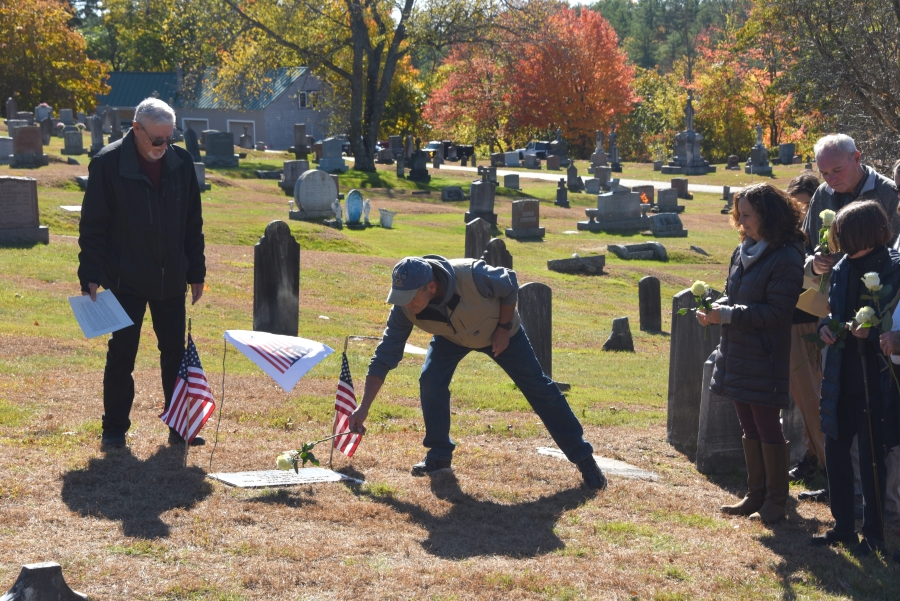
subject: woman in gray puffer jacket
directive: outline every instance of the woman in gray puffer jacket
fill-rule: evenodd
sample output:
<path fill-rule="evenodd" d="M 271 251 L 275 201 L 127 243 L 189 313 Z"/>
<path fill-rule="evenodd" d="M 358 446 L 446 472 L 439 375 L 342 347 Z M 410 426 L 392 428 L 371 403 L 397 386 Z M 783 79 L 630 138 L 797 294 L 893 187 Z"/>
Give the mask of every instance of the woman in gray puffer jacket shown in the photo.
<path fill-rule="evenodd" d="M 788 196 L 770 184 L 765 183 L 747 187 L 736 195 L 731 223 L 740 233 L 741 242 L 733 254 L 724 295 L 708 312 L 698 309 L 697 318 L 701 325 L 723 323 L 721 340 L 716 353 L 714 372 L 710 387 L 715 394 L 733 401 L 743 430 L 743 445 L 748 474 L 748 493 L 739 503 L 721 507 L 724 513 L 749 516 L 769 524 L 785 519 L 785 506 L 788 495 L 789 443 L 785 440 L 780 421 L 780 410 L 788 407 L 792 315 L 802 289 L 805 237 L 800 230 L 800 212 Z"/>

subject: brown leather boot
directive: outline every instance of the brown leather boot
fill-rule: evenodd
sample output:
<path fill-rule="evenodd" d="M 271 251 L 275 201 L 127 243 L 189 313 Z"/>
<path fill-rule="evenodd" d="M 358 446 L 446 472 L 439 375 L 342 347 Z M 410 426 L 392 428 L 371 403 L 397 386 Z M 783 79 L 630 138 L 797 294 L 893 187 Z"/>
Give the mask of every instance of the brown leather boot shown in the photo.
<path fill-rule="evenodd" d="M 743 438 L 742 440 L 748 475 L 748 491 L 745 497 L 737 503 L 732 505 L 724 505 L 719 509 L 723 513 L 733 515 L 741 515 L 748 516 L 757 511 L 763 506 L 766 492 L 766 474 L 760 440 L 754 440 Z"/>
<path fill-rule="evenodd" d="M 782 444 L 771 444 L 761 443 L 763 460 L 765 465 L 766 481 L 766 494 L 764 504 L 757 512 L 750 515 L 750 519 L 758 519 L 767 524 L 779 522 L 786 518 L 786 502 L 789 495 L 789 478 L 788 474 L 790 455 L 790 446 L 788 441 Z"/>

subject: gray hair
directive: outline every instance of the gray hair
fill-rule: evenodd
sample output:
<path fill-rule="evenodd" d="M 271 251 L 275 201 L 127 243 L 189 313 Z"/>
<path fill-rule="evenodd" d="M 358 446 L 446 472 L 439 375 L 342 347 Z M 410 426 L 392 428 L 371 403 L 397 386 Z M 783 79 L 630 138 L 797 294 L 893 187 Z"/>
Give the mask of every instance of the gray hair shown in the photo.
<path fill-rule="evenodd" d="M 814 154 L 817 160 L 820 155 L 824 150 L 832 148 L 847 154 L 852 154 L 858 151 L 853 139 L 849 136 L 845 134 L 830 134 L 819 139 L 814 146 Z"/>
<path fill-rule="evenodd" d="M 134 120 L 143 126 L 144 124 L 162 125 L 162 124 L 175 126 L 176 120 L 176 116 L 174 111 L 168 104 L 157 98 L 150 97 L 144 100 L 136 107 Z"/>

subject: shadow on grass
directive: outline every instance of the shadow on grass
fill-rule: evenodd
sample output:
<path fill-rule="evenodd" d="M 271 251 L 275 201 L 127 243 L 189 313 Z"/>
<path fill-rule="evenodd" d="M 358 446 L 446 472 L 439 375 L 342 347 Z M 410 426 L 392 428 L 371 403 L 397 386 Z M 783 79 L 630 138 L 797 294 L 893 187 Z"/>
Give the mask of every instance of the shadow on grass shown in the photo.
<path fill-rule="evenodd" d="M 574 488 L 532 501 L 507 505 L 478 499 L 462 491 L 455 475 L 450 472 L 442 472 L 431 476 L 431 489 L 436 497 L 451 504 L 452 508 L 443 515 L 435 515 L 417 505 L 399 500 L 391 496 L 370 496 L 373 501 L 389 506 L 393 510 L 404 513 L 428 531 L 428 536 L 422 543 L 424 550 L 434 556 L 451 559 L 498 555 L 519 558 L 540 556 L 566 547 L 553 530 L 563 513 L 580 506 L 593 497 L 595 493 L 583 488 Z"/>
<path fill-rule="evenodd" d="M 69 509 L 86 517 L 92 516 L 121 522 L 124 536 L 149 539 L 167 537 L 171 528 L 159 517 L 163 513 L 177 507 L 189 509 L 212 493 L 212 488 L 206 477 L 206 473 L 198 466 L 183 468 L 183 448 L 163 446 L 144 462 L 132 455 L 129 449 L 114 450 L 101 457 L 91 459 L 86 468 L 68 472 L 63 476 L 62 499 Z"/>

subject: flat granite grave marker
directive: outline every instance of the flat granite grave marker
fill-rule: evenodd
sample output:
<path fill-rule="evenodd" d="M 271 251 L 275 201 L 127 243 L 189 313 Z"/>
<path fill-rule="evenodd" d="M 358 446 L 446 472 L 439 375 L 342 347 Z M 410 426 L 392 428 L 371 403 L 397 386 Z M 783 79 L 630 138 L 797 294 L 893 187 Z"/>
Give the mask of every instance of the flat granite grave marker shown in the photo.
<path fill-rule="evenodd" d="M 45 226 L 41 226 L 39 222 L 37 183 L 35 179 L 22 177 L 0 176 L 0 244 L 31 244 L 40 243 L 49 244 L 49 229 Z"/>
<path fill-rule="evenodd" d="M 72 590 L 65 581 L 60 564 L 53 562 L 39 562 L 41 563 L 27 564 L 23 565 L 16 581 L 6 594 L 0 597 L 0 601 L 87 601 L 89 596 Z"/>
<path fill-rule="evenodd" d="M 679 216 L 674 213 L 661 213 L 649 216 L 651 234 L 655 237 L 687 237 L 688 233 L 684 228 Z"/>
<path fill-rule="evenodd" d="M 507 250 L 505 242 L 499 238 L 493 238 L 488 243 L 486 249 L 480 258 L 487 264 L 494 267 L 504 267 L 508 269 L 513 269 L 513 259 L 511 253 Z"/>
<path fill-rule="evenodd" d="M 299 331 L 300 246 L 291 234 L 289 226 L 285 222 L 275 220 L 266 227 L 264 235 L 254 247 L 254 286 L 253 309 L 253 330 L 288 336 L 297 336 Z"/>
<path fill-rule="evenodd" d="M 337 186 L 332 178 L 328 173 L 318 169 L 306 171 L 298 179 L 294 188 L 294 198 L 295 210 L 290 211 L 289 218 L 296 220 L 317 220 L 332 217 L 333 213 L 331 204 L 338 196 Z"/>
<path fill-rule="evenodd" d="M 667 419 L 667 441 L 675 447 L 687 449 L 696 447 L 700 413 L 701 395 L 703 391 L 703 367 L 706 360 L 719 344 L 722 325 L 699 326 L 693 310 L 698 306 L 689 288 L 676 294 L 672 302 Z M 689 310 L 683 315 L 679 315 L 678 311 L 683 308 Z"/>
<path fill-rule="evenodd" d="M 512 227 L 505 230 L 505 235 L 511 239 L 544 238 L 546 228 L 540 227 L 540 218 L 539 216 L 540 204 L 538 200 L 517 200 L 512 202 Z"/>
<path fill-rule="evenodd" d="M 491 238 L 492 228 L 489 222 L 480 218 L 476 218 L 466 224 L 466 230 L 464 256 L 465 258 L 480 259 L 487 248 L 488 243 Z"/>
<path fill-rule="evenodd" d="M 254 488 L 273 487 L 346 481 L 358 482 L 360 481 L 338 472 L 317 467 L 301 468 L 296 473 L 292 470 L 269 470 L 227 473 L 212 473 L 207 476 L 213 479 L 218 480 L 228 485 L 240 488 Z"/>
<path fill-rule="evenodd" d="M 11 156 L 10 163 L 10 168 L 34 168 L 49 165 L 49 157 L 43 153 L 43 143 L 40 128 L 35 125 L 17 128 L 16 135 L 13 139 L 13 152 Z"/>
<path fill-rule="evenodd" d="M 601 349 L 607 351 L 619 351 L 634 352 L 634 346 L 629 324 L 628 317 L 613 318 L 611 334 Z"/>
<path fill-rule="evenodd" d="M 654 276 L 645 276 L 639 282 L 639 327 L 641 331 L 654 332 L 660 332 L 662 329 L 661 312 L 661 303 L 660 282 L 658 278 Z"/>
<path fill-rule="evenodd" d="M 593 458 L 604 474 L 629 479 L 635 479 L 651 481 L 655 481 L 659 480 L 659 476 L 653 472 L 647 471 L 622 461 L 598 456 L 594 454 Z M 536 453 L 568 461 L 564 453 L 558 449 L 549 447 L 538 447 Z"/>
<path fill-rule="evenodd" d="M 208 167 L 237 167 L 239 164 L 238 156 L 234 153 L 234 137 L 232 132 L 214 132 L 206 131 L 206 154 L 201 161 Z"/>

